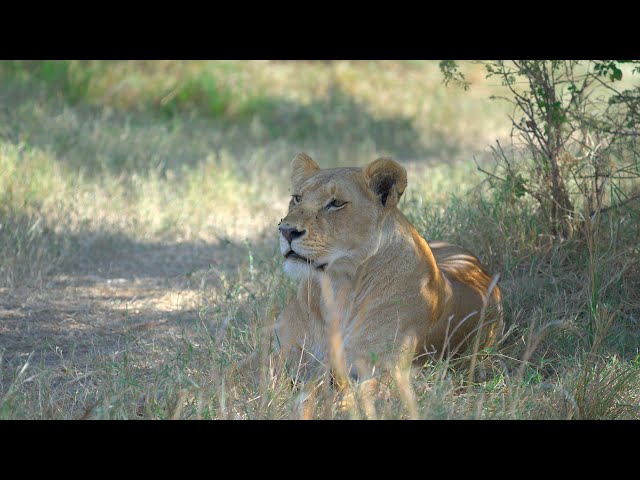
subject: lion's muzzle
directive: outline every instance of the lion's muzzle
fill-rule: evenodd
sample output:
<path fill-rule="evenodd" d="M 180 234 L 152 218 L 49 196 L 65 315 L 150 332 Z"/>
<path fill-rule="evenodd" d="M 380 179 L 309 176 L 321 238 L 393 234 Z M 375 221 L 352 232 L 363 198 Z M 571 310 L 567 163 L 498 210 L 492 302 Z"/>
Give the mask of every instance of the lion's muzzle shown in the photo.
<path fill-rule="evenodd" d="M 306 232 L 306 230 L 300 231 L 296 228 L 287 223 L 283 223 L 278 227 L 281 233 L 291 246 L 292 241 L 303 236 Z"/>

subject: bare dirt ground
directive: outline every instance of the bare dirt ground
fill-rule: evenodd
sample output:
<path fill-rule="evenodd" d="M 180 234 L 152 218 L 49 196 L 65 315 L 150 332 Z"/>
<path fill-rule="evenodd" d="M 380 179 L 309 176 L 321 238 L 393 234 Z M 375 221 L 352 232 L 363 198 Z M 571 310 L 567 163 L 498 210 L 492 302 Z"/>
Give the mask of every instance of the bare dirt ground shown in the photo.
<path fill-rule="evenodd" d="M 225 267 L 225 259 L 229 259 L 233 245 L 179 243 L 175 244 L 134 244 L 94 263 L 74 265 L 45 278 L 41 287 L 0 288 L 0 337 L 5 359 L 14 368 L 24 363 L 30 355 L 48 367 L 53 367 L 63 358 L 72 355 L 76 364 L 90 361 L 97 353 L 112 355 L 132 344 L 142 346 L 162 341 L 179 334 L 181 325 L 199 320 L 198 307 L 205 283 L 209 289 L 220 282 L 214 272 Z"/>

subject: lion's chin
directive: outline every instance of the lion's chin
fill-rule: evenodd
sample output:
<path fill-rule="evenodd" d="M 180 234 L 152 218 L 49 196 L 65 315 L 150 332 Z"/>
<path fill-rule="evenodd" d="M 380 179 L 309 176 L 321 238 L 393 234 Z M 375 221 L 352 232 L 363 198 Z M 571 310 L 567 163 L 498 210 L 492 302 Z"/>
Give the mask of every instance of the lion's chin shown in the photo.
<path fill-rule="evenodd" d="M 318 264 L 311 262 L 304 258 L 298 255 L 289 255 L 286 259 L 283 267 L 285 274 L 286 274 L 293 279 L 305 278 L 315 273 L 324 272 L 327 265 L 327 263 Z"/>
<path fill-rule="evenodd" d="M 287 259 L 284 264 L 283 269 L 286 275 L 295 280 L 308 277 L 309 275 L 313 274 L 313 267 L 306 263 L 299 261 Z"/>

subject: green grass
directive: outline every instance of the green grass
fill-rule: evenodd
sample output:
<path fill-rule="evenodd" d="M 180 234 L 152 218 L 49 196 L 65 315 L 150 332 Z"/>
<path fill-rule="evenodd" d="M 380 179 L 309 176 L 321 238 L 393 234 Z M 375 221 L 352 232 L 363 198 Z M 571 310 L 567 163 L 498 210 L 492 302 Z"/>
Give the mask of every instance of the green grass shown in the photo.
<path fill-rule="evenodd" d="M 626 208 L 598 218 L 586 231 L 560 243 L 547 237 L 529 198 L 505 199 L 489 188 L 472 157 L 490 166 L 486 145 L 508 134 L 507 108 L 486 98 L 496 92 L 477 65 L 463 65 L 474 86 L 467 93 L 443 86 L 436 62 L 0 62 L 0 142 L 0 418 L 297 418 L 304 415 L 301 399 L 312 394 L 312 418 L 349 418 L 363 413 L 337 411 L 324 384 L 293 390 L 289 378 L 277 371 L 265 371 L 258 383 L 225 375 L 229 366 L 265 343 L 264 329 L 283 308 L 295 287 L 282 273 L 277 244 L 277 222 L 285 214 L 289 191 L 289 163 L 296 151 L 308 151 L 323 167 L 364 164 L 385 153 L 407 165 L 410 183 L 400 206 L 426 238 L 446 240 L 471 248 L 494 272 L 500 272 L 509 333 L 501 344 L 480 356 L 472 376 L 468 357 L 427 365 L 410 380 L 420 418 L 640 418 L 640 259 L 637 212 Z M 377 401 L 381 418 L 408 418 L 410 410 L 400 389 L 393 388 L 388 398 Z"/>

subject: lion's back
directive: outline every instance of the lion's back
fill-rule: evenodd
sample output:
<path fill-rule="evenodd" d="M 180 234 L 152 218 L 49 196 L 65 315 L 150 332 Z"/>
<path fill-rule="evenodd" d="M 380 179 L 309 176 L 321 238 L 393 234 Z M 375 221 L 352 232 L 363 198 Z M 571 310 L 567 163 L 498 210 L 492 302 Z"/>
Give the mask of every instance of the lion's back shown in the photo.
<path fill-rule="evenodd" d="M 486 321 L 492 325 L 489 332 L 489 344 L 494 340 L 503 327 L 502 302 L 500 289 L 493 277 L 479 259 L 472 253 L 460 246 L 440 241 L 430 241 L 429 244 L 439 269 L 452 285 L 456 299 L 456 305 L 463 306 L 465 311 L 472 309 L 481 311 L 486 302 Z"/>

